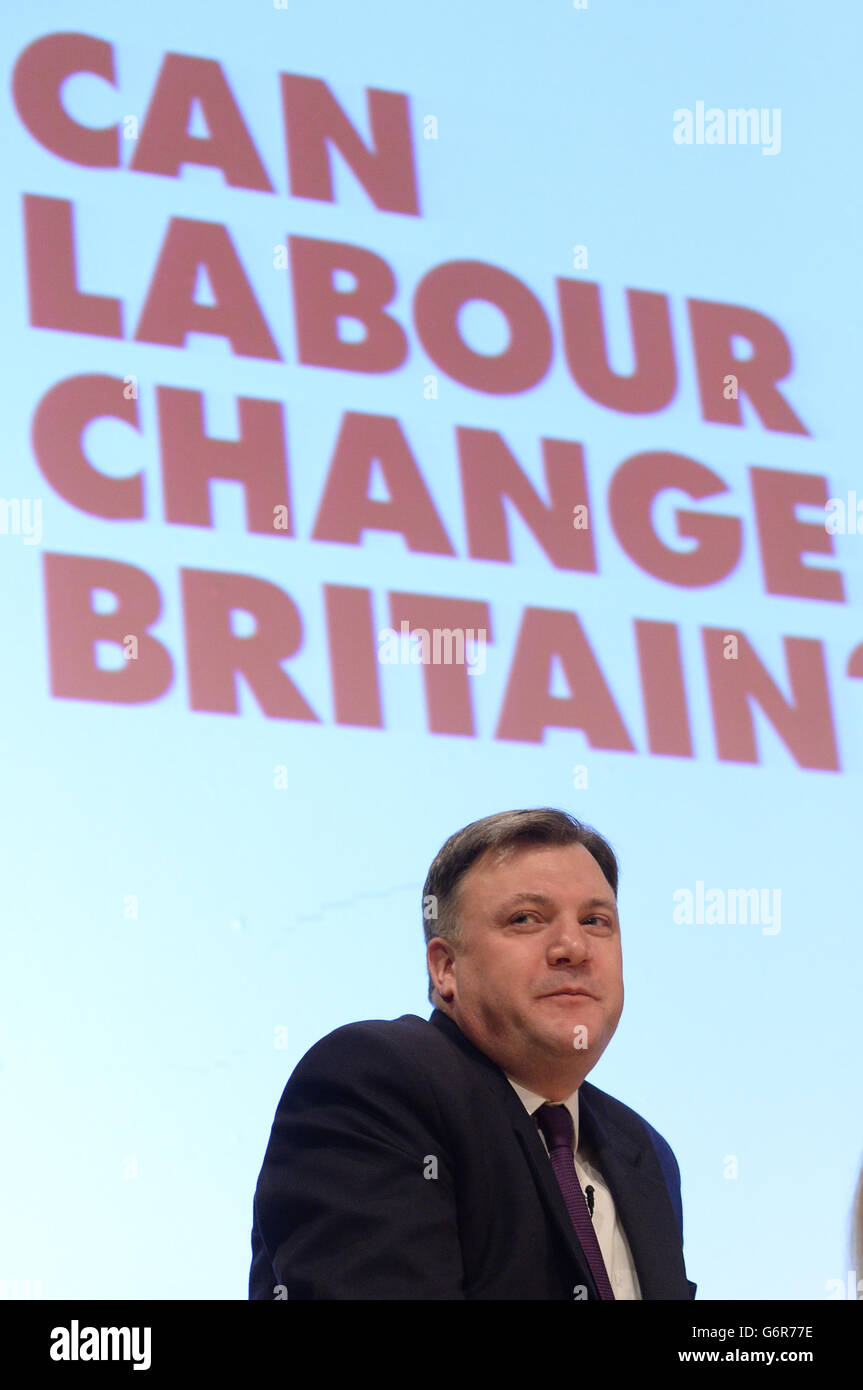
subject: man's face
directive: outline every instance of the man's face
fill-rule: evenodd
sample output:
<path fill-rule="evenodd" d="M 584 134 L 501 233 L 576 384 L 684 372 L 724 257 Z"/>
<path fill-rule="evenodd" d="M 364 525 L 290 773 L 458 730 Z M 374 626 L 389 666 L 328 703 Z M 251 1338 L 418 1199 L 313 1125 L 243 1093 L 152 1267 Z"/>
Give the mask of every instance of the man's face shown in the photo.
<path fill-rule="evenodd" d="M 615 1032 L 623 1006 L 622 955 L 615 894 L 595 859 L 582 844 L 561 847 L 536 845 L 510 850 L 502 861 L 491 850 L 477 860 L 461 881 L 457 908 L 462 937 L 457 948 L 447 948 L 440 938 L 429 944 L 429 965 L 439 993 L 462 1031 L 504 1070 L 527 1085 L 542 1074 L 562 1076 L 589 1071 Z"/>

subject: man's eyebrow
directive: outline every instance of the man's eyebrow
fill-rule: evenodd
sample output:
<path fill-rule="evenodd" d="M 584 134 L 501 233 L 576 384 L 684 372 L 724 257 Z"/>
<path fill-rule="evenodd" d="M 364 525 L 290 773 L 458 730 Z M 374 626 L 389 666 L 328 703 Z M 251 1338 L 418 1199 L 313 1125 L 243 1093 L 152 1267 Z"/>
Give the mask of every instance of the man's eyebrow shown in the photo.
<path fill-rule="evenodd" d="M 499 911 L 503 913 L 522 903 L 531 903 L 548 908 L 554 906 L 554 900 L 543 894 L 530 892 L 521 892 L 511 896 L 499 905 Z M 617 905 L 616 900 L 610 897 L 596 895 L 589 898 L 582 904 L 582 908 L 603 907 L 617 912 Z"/>
<path fill-rule="evenodd" d="M 534 903 L 540 906 L 549 907 L 553 906 L 553 900 L 543 894 L 530 892 L 520 892 L 511 896 L 498 906 L 501 912 L 510 910 L 513 907 L 521 903 Z"/>

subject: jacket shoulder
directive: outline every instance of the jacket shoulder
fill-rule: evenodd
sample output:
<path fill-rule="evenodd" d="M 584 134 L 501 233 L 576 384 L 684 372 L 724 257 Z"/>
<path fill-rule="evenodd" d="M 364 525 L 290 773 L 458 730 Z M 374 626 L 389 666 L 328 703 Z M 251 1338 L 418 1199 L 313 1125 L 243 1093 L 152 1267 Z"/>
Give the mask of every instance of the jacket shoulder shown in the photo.
<path fill-rule="evenodd" d="M 354 1022 L 340 1026 L 313 1044 L 296 1065 L 292 1077 L 301 1078 L 307 1071 L 358 1065 L 364 1062 L 373 1063 L 376 1058 L 382 1061 L 400 1054 L 414 1056 L 421 1055 L 434 1047 L 439 1035 L 427 1021 L 415 1015 L 408 1014 L 392 1020 L 373 1019 Z"/>
<path fill-rule="evenodd" d="M 405 1015 L 393 1020 L 365 1020 L 342 1025 L 314 1043 L 298 1061 L 284 1087 L 277 1113 L 302 1107 L 319 1108 L 326 1099 L 334 1104 L 372 1108 L 377 1100 L 381 1105 L 396 1104 L 405 1112 L 437 1111 L 438 1079 L 443 1082 L 451 1071 L 451 1045 L 430 1023 L 416 1015 Z"/>
<path fill-rule="evenodd" d="M 439 1103 L 442 1088 L 434 1083 L 441 1069 L 428 1066 L 428 1049 L 436 1046 L 436 1030 L 418 1016 L 406 1015 L 394 1020 L 369 1020 L 343 1025 L 316 1042 L 296 1064 L 279 1102 L 254 1196 L 250 1297 L 271 1298 L 273 1289 L 283 1285 L 294 1299 L 401 1298 L 406 1297 L 461 1298 L 464 1274 L 457 1225 L 454 1166 Z M 436 1180 L 427 1182 L 431 1158 Z"/>

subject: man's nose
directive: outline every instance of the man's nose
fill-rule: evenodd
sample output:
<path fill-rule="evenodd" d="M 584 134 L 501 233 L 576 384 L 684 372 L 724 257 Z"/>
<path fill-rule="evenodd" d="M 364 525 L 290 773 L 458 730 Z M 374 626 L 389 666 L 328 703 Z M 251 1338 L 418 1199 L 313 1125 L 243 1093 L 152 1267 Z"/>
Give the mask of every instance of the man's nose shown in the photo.
<path fill-rule="evenodd" d="M 548 946 L 549 959 L 556 963 L 563 963 L 568 960 L 574 963 L 582 963 L 590 955 L 590 937 L 580 922 L 575 918 L 561 921 Z"/>

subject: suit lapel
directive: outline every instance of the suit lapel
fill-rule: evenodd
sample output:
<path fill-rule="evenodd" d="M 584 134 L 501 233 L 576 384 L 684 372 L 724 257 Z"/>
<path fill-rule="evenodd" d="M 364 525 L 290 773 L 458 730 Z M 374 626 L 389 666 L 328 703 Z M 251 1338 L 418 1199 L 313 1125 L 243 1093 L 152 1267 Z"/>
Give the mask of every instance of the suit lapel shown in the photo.
<path fill-rule="evenodd" d="M 677 1223 L 664 1181 L 649 1170 L 644 1162 L 645 1155 L 653 1152 L 646 1132 L 641 1143 L 630 1132 L 623 1130 L 603 1113 L 602 1093 L 585 1081 L 579 1091 L 579 1126 L 612 1195 L 617 1213 L 628 1240 L 639 1281 L 642 1299 L 655 1300 L 689 1298 Z"/>
<path fill-rule="evenodd" d="M 506 1112 L 523 1152 L 549 1217 L 574 1263 L 573 1285 L 585 1285 L 588 1299 L 599 1299 L 599 1293 L 577 1237 L 559 1185 L 537 1126 L 502 1070 L 489 1058 L 472 1044 L 453 1021 L 441 1011 L 436 1010 L 430 1021 L 444 1032 L 477 1064 L 489 1089 L 496 1101 Z"/>

